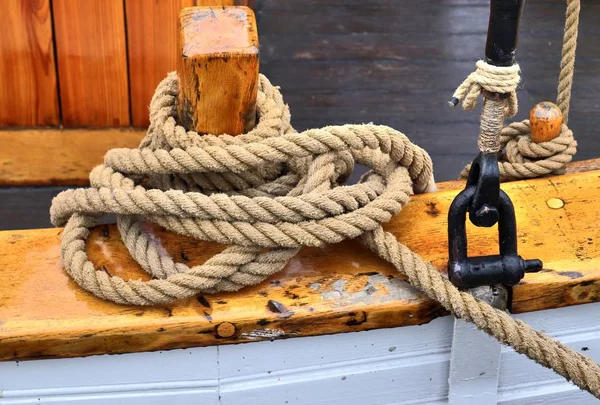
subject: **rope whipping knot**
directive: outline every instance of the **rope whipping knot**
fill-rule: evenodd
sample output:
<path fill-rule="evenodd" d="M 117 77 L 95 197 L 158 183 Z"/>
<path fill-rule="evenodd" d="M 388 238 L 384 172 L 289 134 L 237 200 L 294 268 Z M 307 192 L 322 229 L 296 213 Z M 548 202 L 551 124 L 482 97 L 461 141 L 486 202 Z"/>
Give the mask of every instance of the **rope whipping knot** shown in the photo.
<path fill-rule="evenodd" d="M 257 103 L 258 124 L 253 130 L 240 136 L 220 135 L 199 135 L 178 125 L 176 113 L 178 77 L 173 72 L 159 84 L 150 106 L 150 128 L 138 149 L 112 149 L 106 155 L 103 163 L 90 173 L 91 188 L 64 191 L 54 198 L 51 208 L 51 221 L 56 225 L 66 224 L 62 239 L 62 258 L 66 270 L 80 286 L 101 298 L 122 304 L 151 305 L 166 303 L 203 293 L 237 290 L 245 286 L 258 283 L 283 268 L 301 247 L 335 243 L 352 238 L 364 238 L 401 210 L 413 192 L 425 190 L 432 176 L 432 163 L 426 152 L 410 142 L 405 135 L 389 127 L 373 125 L 355 125 L 333 126 L 296 133 L 290 125 L 290 113 L 279 92 L 264 76 L 260 76 Z M 125 280 L 94 268 L 85 251 L 85 241 L 100 215 L 117 213 L 117 224 L 124 243 L 132 256 L 154 279 L 150 281 Z M 227 248 L 201 265 L 189 267 L 167 255 L 159 242 L 144 230 L 142 221 L 152 222 L 176 233 L 197 239 L 227 244 Z M 371 168 L 356 185 L 343 185 L 357 162 Z"/>
<path fill-rule="evenodd" d="M 520 69 L 518 64 L 505 67 L 491 65 L 482 60 L 476 62 L 476 70 L 467 77 L 456 90 L 452 97 L 462 101 L 463 110 L 471 110 L 475 108 L 477 104 L 477 100 L 483 90 L 495 93 L 507 94 L 508 98 L 505 101 L 505 114 L 509 117 L 516 115 L 518 108 L 518 103 L 516 95 L 516 90 L 520 80 Z"/>

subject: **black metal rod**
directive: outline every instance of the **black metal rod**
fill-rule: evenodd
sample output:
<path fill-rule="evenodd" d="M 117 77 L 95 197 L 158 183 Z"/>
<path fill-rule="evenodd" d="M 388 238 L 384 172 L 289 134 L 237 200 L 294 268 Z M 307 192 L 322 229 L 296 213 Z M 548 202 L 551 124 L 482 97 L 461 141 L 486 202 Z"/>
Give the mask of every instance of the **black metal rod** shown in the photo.
<path fill-rule="evenodd" d="M 488 33 L 485 50 L 486 62 L 493 65 L 500 66 L 510 66 L 514 64 L 517 47 L 519 29 L 519 25 L 525 0 L 491 0 L 490 5 L 490 16 L 488 28 Z"/>

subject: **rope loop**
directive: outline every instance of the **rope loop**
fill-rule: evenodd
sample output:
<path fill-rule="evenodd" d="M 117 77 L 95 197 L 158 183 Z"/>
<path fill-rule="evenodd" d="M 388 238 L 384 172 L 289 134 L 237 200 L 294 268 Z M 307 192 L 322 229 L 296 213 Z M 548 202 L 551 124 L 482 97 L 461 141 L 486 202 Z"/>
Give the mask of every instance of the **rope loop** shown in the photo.
<path fill-rule="evenodd" d="M 477 104 L 477 100 L 484 90 L 495 93 L 507 94 L 508 96 L 505 102 L 505 114 L 510 117 L 514 116 L 517 113 L 518 107 L 516 92 L 517 87 L 520 81 L 520 69 L 518 64 L 506 67 L 494 66 L 482 60 L 476 61 L 476 70 L 468 76 L 454 92 L 453 97 L 462 101 L 463 110 L 471 110 L 475 108 Z"/>
<path fill-rule="evenodd" d="M 98 296 L 121 304 L 156 305 L 206 292 L 233 291 L 259 282 L 284 267 L 288 260 L 303 246 L 316 246 L 362 236 L 379 227 L 400 210 L 414 191 L 425 190 L 432 178 L 432 163 L 426 152 L 410 142 L 405 135 L 389 127 L 372 125 L 333 126 L 296 133 L 291 126 L 289 110 L 277 88 L 261 75 L 257 100 L 258 124 L 253 130 L 240 136 L 220 135 L 199 135 L 177 124 L 176 105 L 178 79 L 174 72 L 159 84 L 150 107 L 151 126 L 138 149 L 113 149 L 106 154 L 104 163 L 90 173 L 91 188 L 63 191 L 52 201 L 51 220 L 56 225 L 67 224 L 63 236 L 63 259 L 67 270 L 82 287 Z M 106 272 L 95 270 L 85 251 L 85 240 L 97 217 L 107 213 L 117 213 L 118 226 L 128 250 L 144 270 L 157 278 L 147 283 L 108 276 Z M 162 246 L 141 228 L 141 220 L 153 222 L 181 235 L 231 245 L 204 264 L 190 268 L 164 255 Z M 357 162 L 372 168 L 357 185 L 342 186 Z"/>

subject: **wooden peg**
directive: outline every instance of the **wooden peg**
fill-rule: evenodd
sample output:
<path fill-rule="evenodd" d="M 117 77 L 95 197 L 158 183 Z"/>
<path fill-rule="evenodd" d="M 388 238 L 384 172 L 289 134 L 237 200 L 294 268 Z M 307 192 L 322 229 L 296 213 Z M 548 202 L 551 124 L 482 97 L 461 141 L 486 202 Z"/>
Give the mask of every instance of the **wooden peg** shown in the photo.
<path fill-rule="evenodd" d="M 550 141 L 555 138 L 560 134 L 563 121 L 562 113 L 559 107 L 555 104 L 551 102 L 545 101 L 537 104 L 531 109 L 530 114 L 531 137 L 534 143 L 538 143 Z"/>
<path fill-rule="evenodd" d="M 248 131 L 254 127 L 256 120 L 256 101 L 258 86 L 259 52 L 255 17 L 253 11 L 246 7 L 189 7 L 181 10 L 179 16 L 179 48 L 182 56 L 178 60 L 179 89 L 178 102 L 178 114 L 182 125 L 201 134 L 225 134 L 238 135 Z"/>

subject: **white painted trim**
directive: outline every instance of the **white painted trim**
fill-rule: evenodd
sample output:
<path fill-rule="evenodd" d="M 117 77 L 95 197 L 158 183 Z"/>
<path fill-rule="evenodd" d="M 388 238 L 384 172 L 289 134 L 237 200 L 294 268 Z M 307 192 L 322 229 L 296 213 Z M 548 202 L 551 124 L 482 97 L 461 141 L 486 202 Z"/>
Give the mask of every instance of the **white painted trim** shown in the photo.
<path fill-rule="evenodd" d="M 450 359 L 453 318 L 445 317 L 424 325 L 333 335 L 190 349 L 120 355 L 95 356 L 84 358 L 0 363 L 0 405 L 62 404 L 67 405 L 214 405 L 367 405 L 448 404 Z M 546 404 L 551 405 L 592 405 L 598 402 L 589 394 L 582 392 L 556 375 L 504 346 L 501 351 L 498 405 Z M 577 349 L 586 348 L 586 354 L 600 360 L 600 322 L 597 316 L 600 307 L 598 303 L 526 314 L 517 316 L 537 328 L 541 328 Z"/>
<path fill-rule="evenodd" d="M 498 401 L 498 389 L 499 373 L 502 345 L 496 340 L 478 329 L 471 323 L 456 319 L 454 325 L 453 342 L 451 352 L 448 401 L 450 405 L 496 405 Z"/>

